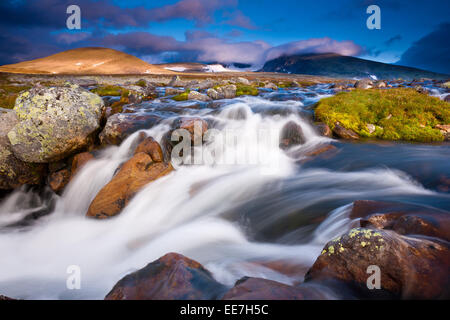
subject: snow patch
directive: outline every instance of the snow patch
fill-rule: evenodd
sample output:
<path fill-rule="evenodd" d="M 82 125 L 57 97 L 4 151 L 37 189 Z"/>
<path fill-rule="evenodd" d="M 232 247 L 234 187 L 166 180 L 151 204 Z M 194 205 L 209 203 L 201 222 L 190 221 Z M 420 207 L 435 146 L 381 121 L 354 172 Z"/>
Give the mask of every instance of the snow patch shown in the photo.
<path fill-rule="evenodd" d="M 187 69 L 184 67 L 165 67 L 164 69 L 171 71 L 178 72 L 183 72 Z"/>

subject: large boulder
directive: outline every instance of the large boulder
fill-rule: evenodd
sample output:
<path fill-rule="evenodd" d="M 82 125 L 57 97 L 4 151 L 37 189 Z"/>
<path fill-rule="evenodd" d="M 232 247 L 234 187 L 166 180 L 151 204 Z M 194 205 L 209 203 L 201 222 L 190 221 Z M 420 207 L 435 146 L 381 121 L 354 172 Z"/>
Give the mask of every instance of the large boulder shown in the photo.
<path fill-rule="evenodd" d="M 162 162 L 163 154 L 160 145 L 150 137 L 140 144 L 137 148 L 137 153 L 129 160 L 123 164 L 119 171 L 113 178 L 97 195 L 90 205 L 87 214 L 88 217 L 103 219 L 109 218 L 118 215 L 134 196 L 138 192 L 146 185 L 170 173 L 173 169 L 172 165 Z"/>
<path fill-rule="evenodd" d="M 373 81 L 372 81 L 368 79 L 364 79 L 357 81 L 354 86 L 355 88 L 360 89 L 369 89 L 373 87 Z"/>
<path fill-rule="evenodd" d="M 102 99 L 97 95 L 77 86 L 72 86 L 47 88 L 43 87 L 36 87 L 19 95 L 14 108 L 19 121 L 7 134 L 13 151 L 16 157 L 26 162 L 37 163 L 47 163 L 60 160 L 89 145 L 93 140 L 93 135 L 100 127 L 100 122 L 104 112 L 104 104 Z"/>
<path fill-rule="evenodd" d="M 209 96 L 201 93 L 197 91 L 190 91 L 188 94 L 188 100 L 196 100 L 204 102 L 208 102 L 212 100 Z"/>
<path fill-rule="evenodd" d="M 0 114 L 0 189 L 6 190 L 13 189 L 25 184 L 29 184 L 33 185 L 40 184 L 46 173 L 46 166 L 43 164 L 39 164 L 27 163 L 17 158 L 14 154 L 11 145 L 7 136 L 8 132 L 19 122 L 14 112 L 8 112 L 6 113 Z"/>
<path fill-rule="evenodd" d="M 208 270 L 204 269 L 200 263 L 175 253 L 170 253 L 139 270 L 126 276 L 117 283 L 104 299 L 109 300 L 210 300 L 219 298 L 226 291 L 226 287 L 216 281 Z"/>
<path fill-rule="evenodd" d="M 236 85 L 232 84 L 227 84 L 229 85 L 225 85 L 217 87 L 213 89 L 208 89 L 207 94 L 210 98 L 214 100 L 225 99 L 232 99 L 236 97 L 237 87 Z"/>
<path fill-rule="evenodd" d="M 308 272 L 305 278 L 306 283 L 316 281 L 337 280 L 358 291 L 364 296 L 370 297 L 378 294 L 378 290 L 370 290 L 367 285 L 368 280 L 371 273 L 368 273 L 369 267 L 374 266 L 378 267 L 380 271 L 380 282 L 381 290 L 390 294 L 394 297 L 409 299 L 448 299 L 450 295 L 450 280 L 448 273 L 450 262 L 450 252 L 447 241 L 433 241 L 423 238 L 406 237 L 389 230 L 375 230 L 363 228 L 357 228 L 326 244 L 322 253 Z"/>

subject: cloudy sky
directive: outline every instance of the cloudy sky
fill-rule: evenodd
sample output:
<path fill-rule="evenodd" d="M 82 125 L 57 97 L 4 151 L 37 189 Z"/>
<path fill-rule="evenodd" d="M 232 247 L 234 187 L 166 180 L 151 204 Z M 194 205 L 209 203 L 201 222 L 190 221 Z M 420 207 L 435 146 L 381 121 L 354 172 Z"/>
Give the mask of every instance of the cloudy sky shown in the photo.
<path fill-rule="evenodd" d="M 384 62 L 401 64 L 450 74 L 450 0 L 341 0 L 337 1 L 323 0 L 282 0 L 80 0 L 0 0 L 0 65 L 42 57 L 68 49 L 87 46 L 98 46 L 114 48 L 133 54 L 151 63 L 183 61 L 217 62 L 226 63 L 236 62 L 257 65 L 284 54 L 334 52 Z M 66 8 L 72 4 L 80 5 L 82 18 L 81 30 L 71 31 L 66 28 Z M 366 10 L 371 3 L 381 7 L 381 30 L 369 30 L 366 26 L 367 15 Z"/>

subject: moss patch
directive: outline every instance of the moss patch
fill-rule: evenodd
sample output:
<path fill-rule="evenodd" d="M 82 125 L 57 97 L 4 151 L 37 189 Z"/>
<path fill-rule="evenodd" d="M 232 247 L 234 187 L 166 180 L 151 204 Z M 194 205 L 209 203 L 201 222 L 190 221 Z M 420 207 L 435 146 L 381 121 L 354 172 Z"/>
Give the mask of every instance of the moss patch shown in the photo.
<path fill-rule="evenodd" d="M 107 86 L 100 86 L 92 90 L 92 92 L 97 94 L 100 96 L 122 96 L 125 91 L 127 91 L 127 90 L 119 86 L 105 85 Z"/>
<path fill-rule="evenodd" d="M 147 86 L 147 82 L 145 80 L 141 79 L 134 84 L 143 88 L 146 88 Z"/>
<path fill-rule="evenodd" d="M 186 90 L 186 91 L 173 97 L 172 99 L 176 101 L 187 101 L 188 99 L 188 95 L 189 97 L 190 90 Z"/>
<path fill-rule="evenodd" d="M 259 90 L 255 87 L 247 85 L 238 84 L 236 85 L 237 89 L 236 92 L 236 96 L 249 95 L 253 96 L 257 96 L 259 94 Z"/>
<path fill-rule="evenodd" d="M 324 122 L 333 129 L 336 122 L 340 122 L 345 128 L 353 130 L 361 136 L 386 140 L 399 140 L 425 142 L 443 141 L 444 137 L 438 129 L 434 129 L 437 124 L 450 124 L 450 104 L 437 98 L 418 93 L 413 89 L 406 88 L 385 90 L 373 89 L 339 93 L 332 97 L 324 99 L 319 102 L 315 111 L 317 120 Z M 373 124 L 376 130 L 369 133 L 368 124 Z"/>

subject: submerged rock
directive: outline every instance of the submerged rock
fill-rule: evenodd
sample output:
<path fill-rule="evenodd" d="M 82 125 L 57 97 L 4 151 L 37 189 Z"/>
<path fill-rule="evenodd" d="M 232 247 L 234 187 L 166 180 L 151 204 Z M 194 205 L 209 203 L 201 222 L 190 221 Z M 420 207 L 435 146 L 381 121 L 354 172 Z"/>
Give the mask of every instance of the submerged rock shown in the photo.
<path fill-rule="evenodd" d="M 46 163 L 60 160 L 91 144 L 93 140 L 93 135 L 100 126 L 100 122 L 104 112 L 104 102 L 99 96 L 77 86 L 68 87 L 36 87 L 19 95 L 14 108 L 19 121 L 8 133 L 8 137 L 16 157 L 26 162 L 37 163 Z"/>
<path fill-rule="evenodd" d="M 129 160 L 123 164 L 119 171 L 105 187 L 101 189 L 92 202 L 87 212 L 87 216 L 99 219 L 105 219 L 118 215 L 134 196 L 138 192 L 146 185 L 168 174 L 173 171 L 173 167 L 169 164 L 162 162 L 163 157 L 161 148 L 158 143 L 149 137 L 140 144 L 137 148 L 137 153 Z"/>
<path fill-rule="evenodd" d="M 0 114 L 0 189 L 7 190 L 16 188 L 26 184 L 36 185 L 40 184 L 46 174 L 46 166 L 43 164 L 36 164 L 24 162 L 16 157 L 13 152 L 11 145 L 7 136 L 8 132 L 19 122 L 14 112 L 8 112 L 6 113 Z"/>
<path fill-rule="evenodd" d="M 226 287 L 216 281 L 212 276 L 210 272 L 203 267 L 200 263 L 175 253 L 170 253 L 155 261 L 143 268 L 122 278 L 105 297 L 106 300 L 208 300 L 217 299 L 226 291 Z"/>

